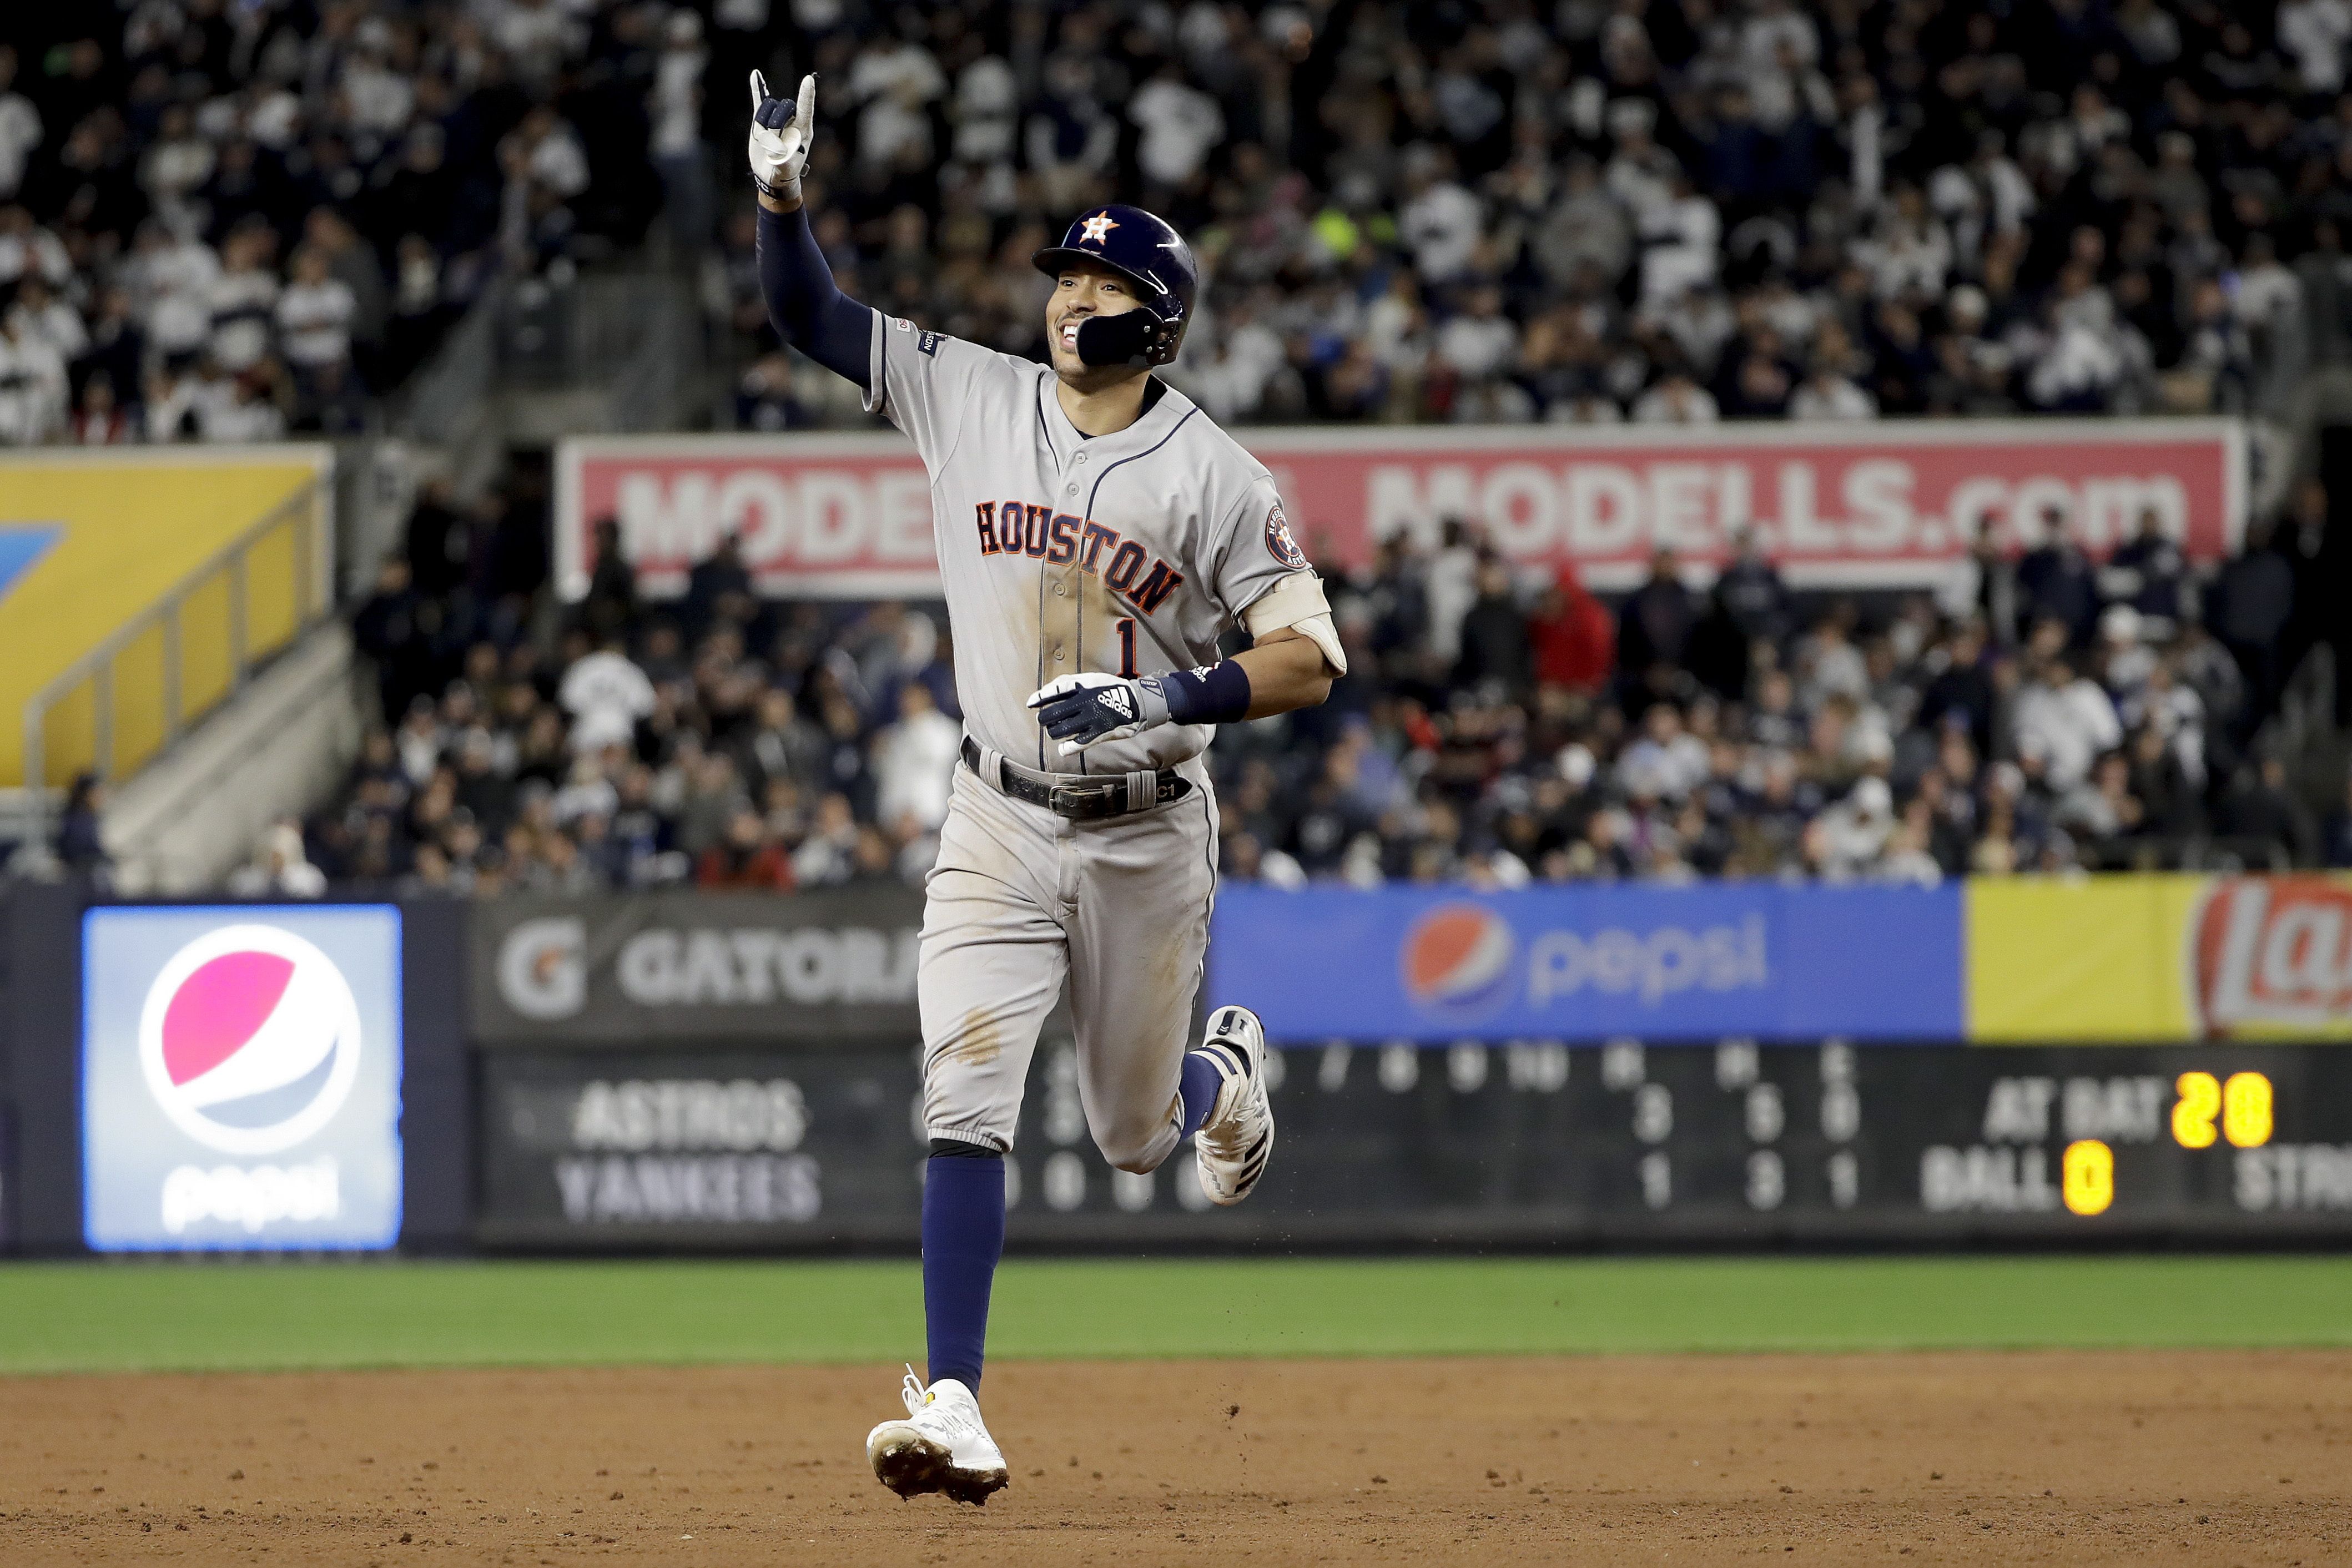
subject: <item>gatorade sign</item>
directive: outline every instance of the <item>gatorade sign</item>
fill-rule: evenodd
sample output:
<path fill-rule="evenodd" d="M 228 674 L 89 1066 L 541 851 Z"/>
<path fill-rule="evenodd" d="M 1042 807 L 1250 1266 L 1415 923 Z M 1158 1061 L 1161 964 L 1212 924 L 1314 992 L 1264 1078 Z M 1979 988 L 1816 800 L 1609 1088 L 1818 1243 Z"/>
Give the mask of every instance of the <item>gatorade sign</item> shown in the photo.
<path fill-rule="evenodd" d="M 85 1237 L 94 1249 L 381 1249 L 395 1242 L 401 1218 L 399 914 L 387 906 L 318 908 L 97 908 L 84 916 L 84 1061 Z"/>

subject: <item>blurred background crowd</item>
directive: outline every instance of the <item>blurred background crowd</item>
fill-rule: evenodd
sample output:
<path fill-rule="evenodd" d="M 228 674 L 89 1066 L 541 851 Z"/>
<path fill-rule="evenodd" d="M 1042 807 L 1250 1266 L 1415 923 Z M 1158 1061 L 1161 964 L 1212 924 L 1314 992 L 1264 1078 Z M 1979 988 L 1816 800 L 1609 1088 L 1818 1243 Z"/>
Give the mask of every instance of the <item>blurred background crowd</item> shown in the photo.
<path fill-rule="evenodd" d="M 2213 0 L 1633 0 L 875 5 L 851 0 L 125 0 L 16 16 L 0 64 L 0 441 L 265 438 L 281 431 L 359 429 L 493 272 L 553 276 L 624 251 L 696 269 L 734 398 L 711 416 L 758 430 L 862 420 L 848 388 L 780 350 L 759 301 L 740 151 L 747 70 L 821 73 L 817 232 L 845 288 L 885 309 L 1018 354 L 1042 352 L 1037 278 L 1025 257 L 1079 207 L 1118 196 L 1155 207 L 1192 236 L 1211 281 L 1175 379 L 1222 420 L 1647 421 L 2242 408 L 2296 319 L 2331 344 L 2346 338 L 2352 136 L 2344 0 L 2238 5 Z"/>
<path fill-rule="evenodd" d="M 557 288 L 606 263 L 693 277 L 719 382 L 705 422 L 761 431 L 870 423 L 851 388 L 780 347 L 759 298 L 741 150 L 747 72 L 822 76 L 812 188 L 817 235 L 845 288 L 887 311 L 1018 354 L 1043 354 L 1035 247 L 1085 205 L 1117 197 L 1157 208 L 1192 237 L 1208 282 L 1173 380 L 1223 421 L 1637 422 L 2251 411 L 2284 366 L 2352 357 L 2352 116 L 2347 0 L 1288 0 L 899 5 L 851 0 L 122 0 L 13 15 L 0 53 L 0 443 L 251 439 L 375 429 L 442 334 L 500 278 Z M 1227 731 L 1216 747 L 1229 873 L 1271 880 L 1794 874 L 1912 878 L 2053 865 L 2167 863 L 2184 843 L 2221 841 L 2251 862 L 2352 862 L 2343 815 L 2309 810 L 2259 739 L 2301 654 L 2328 626 L 2314 571 L 2327 499 L 2308 489 L 2210 575 L 2152 536 L 2096 561 L 2064 543 L 1981 569 L 1949 596 L 1797 597 L 1752 556 L 1711 585 L 1669 559 L 1622 601 L 1514 577 L 1471 530 L 1444 520 L 1333 591 L 1356 664 L 1323 710 Z M 332 877 L 484 891 L 682 881 L 779 886 L 920 874 L 943 801 L 957 720 L 945 623 L 936 606 L 772 603 L 722 550 L 682 601 L 646 601 L 610 549 L 584 607 L 551 601 L 543 456 L 488 488 L 428 488 L 356 630 L 378 665 L 383 722 L 335 809 L 271 833 L 246 880 L 297 892 Z"/>
<path fill-rule="evenodd" d="M 1020 354 L 1041 353 L 1040 282 L 1022 262 L 1076 209 L 1109 199 L 1140 200 L 1189 235 L 1212 280 L 1174 379 L 1220 419 L 1615 423 L 2241 408 L 2305 296 L 2340 336 L 2351 125 L 2340 0 L 2239 6 L 2209 0 L 2029 0 L 1982 5 L 1932 0 L 1497 0 L 1497 4 L 1200 4 L 791 8 L 809 34 L 771 45 L 821 71 L 818 233 L 845 287 L 886 310 Z M 724 232 L 723 304 L 750 359 L 736 412 L 752 428 L 856 418 L 854 403 L 778 354 L 760 308 L 745 214 Z M 741 78 L 712 61 L 714 94 Z"/>
<path fill-rule="evenodd" d="M 2352 865 L 2352 811 L 2310 812 L 2286 779 L 2285 758 L 2256 743 L 2287 669 L 2333 624 L 2296 543 L 2325 520 L 2326 496 L 2308 486 L 2285 528 L 2213 574 L 2192 573 L 2169 541 L 2146 533 L 2098 567 L 2063 542 L 1983 570 L 1963 595 L 1798 596 L 1753 553 L 1696 592 L 1666 554 L 1640 590 L 1607 605 L 1574 578 L 1518 579 L 1469 528 L 1448 522 L 1433 549 L 1391 540 L 1374 570 L 1329 584 L 1351 668 L 1322 708 L 1223 729 L 1210 754 L 1223 819 L 1223 874 L 1274 883 L 1462 880 L 1490 887 L 1545 881 L 1728 875 L 1930 882 L 1964 873 L 2178 865 L 2189 850 L 2252 866 Z M 526 598 L 445 575 L 440 538 L 485 527 L 428 497 L 410 535 L 418 558 L 391 560 L 354 625 L 376 668 L 381 715 L 344 793 L 329 810 L 268 835 L 239 889 L 297 894 L 353 881 L 477 894 L 673 884 L 780 889 L 920 878 L 934 857 L 960 734 L 949 629 L 940 605 L 782 603 L 759 598 L 731 543 L 698 566 L 683 598 L 646 601 L 616 550 L 604 550 L 587 601 L 535 636 Z"/>
<path fill-rule="evenodd" d="M 379 5 L 360 0 L 122 0 L 119 5 L 15 5 L 0 38 L 0 444 L 268 440 L 289 433 L 354 434 L 379 420 L 381 397 L 414 371 L 494 272 L 563 271 L 636 239 L 662 201 L 646 143 L 645 97 L 667 7 L 559 5 L 544 0 L 476 5 Z"/>

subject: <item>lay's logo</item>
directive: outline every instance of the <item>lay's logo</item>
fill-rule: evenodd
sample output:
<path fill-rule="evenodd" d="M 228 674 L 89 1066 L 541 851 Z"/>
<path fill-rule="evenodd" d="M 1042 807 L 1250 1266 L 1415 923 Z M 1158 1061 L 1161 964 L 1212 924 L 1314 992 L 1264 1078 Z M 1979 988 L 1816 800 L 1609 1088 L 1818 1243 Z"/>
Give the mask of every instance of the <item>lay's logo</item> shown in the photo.
<path fill-rule="evenodd" d="M 2274 876 L 2214 879 L 2190 924 L 2191 960 L 2200 1024 L 2209 1037 L 2316 1030 L 2331 1034 L 2352 1032 L 2352 883 L 2319 877 Z"/>
<path fill-rule="evenodd" d="M 254 1156 L 286 1150 L 320 1132 L 348 1099 L 358 1071 L 362 1045 L 357 1002 L 344 977 L 320 948 L 279 927 L 246 923 L 215 929 L 184 946 L 163 967 L 148 993 L 140 1019 L 140 1064 L 148 1088 L 173 1124 L 200 1144 L 226 1154 Z"/>

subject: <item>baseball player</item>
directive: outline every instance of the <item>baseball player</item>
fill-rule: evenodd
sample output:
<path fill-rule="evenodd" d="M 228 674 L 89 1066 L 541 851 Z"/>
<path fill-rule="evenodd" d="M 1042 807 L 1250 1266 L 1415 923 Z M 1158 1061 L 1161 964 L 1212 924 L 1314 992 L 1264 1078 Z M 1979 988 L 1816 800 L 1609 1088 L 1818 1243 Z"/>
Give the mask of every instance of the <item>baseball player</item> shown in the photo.
<path fill-rule="evenodd" d="M 847 379 L 916 444 L 932 482 L 934 529 L 967 727 L 921 928 L 918 979 L 928 1158 L 921 1215 L 929 1384 L 905 1377 L 906 1416 L 874 1427 L 866 1453 L 879 1480 L 904 1497 L 934 1491 L 982 1504 L 1008 1477 L 978 1406 L 989 1297 L 1005 1232 L 1005 1166 L 1037 1032 L 1066 981 L 1071 990 L 1083 1107 L 1095 1142 L 1119 1170 L 1150 1173 L 1192 1134 L 1204 1192 L 1224 1206 L 1244 1199 L 1265 1170 L 1274 1135 L 1260 1021 L 1244 1008 L 1218 1009 L 1200 1046 L 1187 1050 L 1215 885 L 1217 813 L 1203 753 L 1217 726 L 1319 704 L 1346 665 L 1321 584 L 1289 533 L 1271 476 L 1186 397 L 1150 372 L 1175 357 L 1193 304 L 1198 275 L 1188 246 L 1160 218 L 1125 204 L 1091 208 L 1034 260 L 1055 282 L 1045 309 L 1051 362 L 1038 365 L 881 315 L 839 293 L 802 210 L 801 179 L 814 127 L 814 77 L 786 102 L 753 73 L 750 162 L 759 190 L 758 258 L 769 310 L 784 339 Z M 1218 637 L 1238 624 L 1255 645 L 1220 660 Z"/>

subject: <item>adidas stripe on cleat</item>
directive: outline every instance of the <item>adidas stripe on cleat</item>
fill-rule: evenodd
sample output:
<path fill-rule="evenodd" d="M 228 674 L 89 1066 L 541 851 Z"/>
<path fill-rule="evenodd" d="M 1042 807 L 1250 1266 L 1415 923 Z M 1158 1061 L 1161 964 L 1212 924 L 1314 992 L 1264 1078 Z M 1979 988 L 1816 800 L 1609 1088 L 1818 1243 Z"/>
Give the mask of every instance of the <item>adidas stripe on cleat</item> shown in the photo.
<path fill-rule="evenodd" d="M 1264 1173 L 1272 1153 L 1275 1127 L 1265 1075 L 1265 1044 L 1261 1020 L 1246 1008 L 1228 1007 L 1217 1009 L 1199 1052 L 1212 1063 L 1221 1081 L 1213 1107 L 1196 1134 L 1195 1148 L 1202 1187 L 1213 1203 L 1227 1207 L 1244 1201 Z"/>

